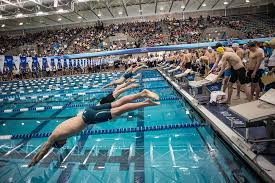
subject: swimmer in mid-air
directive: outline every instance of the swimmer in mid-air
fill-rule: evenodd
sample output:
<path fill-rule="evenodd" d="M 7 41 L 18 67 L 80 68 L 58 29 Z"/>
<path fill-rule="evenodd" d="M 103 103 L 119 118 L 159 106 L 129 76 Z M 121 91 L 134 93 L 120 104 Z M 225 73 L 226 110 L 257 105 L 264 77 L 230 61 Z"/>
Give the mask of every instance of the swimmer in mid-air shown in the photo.
<path fill-rule="evenodd" d="M 151 100 L 151 99 L 155 100 L 159 100 L 159 96 L 155 93 L 145 89 L 145 90 L 136 94 L 125 96 L 114 102 L 92 107 L 85 109 L 83 113 L 69 119 L 63 122 L 57 126 L 49 137 L 47 141 L 40 149 L 35 156 L 33 156 L 32 160 L 28 166 L 29 167 L 35 166 L 49 151 L 52 148 L 60 148 L 66 143 L 66 139 L 80 132 L 84 129 L 91 124 L 95 124 L 108 121 L 117 117 L 124 113 L 144 107 L 151 106 L 155 106 L 160 104 L 160 102 L 156 102 Z M 133 103 L 133 101 L 138 99 L 147 99 L 141 102 Z"/>
<path fill-rule="evenodd" d="M 146 65 L 142 64 L 140 65 L 138 65 L 134 67 L 132 66 L 127 69 L 123 75 L 119 79 L 115 80 L 108 84 L 102 87 L 103 88 L 105 88 L 118 85 L 123 83 L 124 82 L 128 79 L 134 77 L 132 78 L 136 78 L 141 77 L 141 74 L 136 74 L 138 75 L 134 76 L 140 69 L 148 67 Z"/>

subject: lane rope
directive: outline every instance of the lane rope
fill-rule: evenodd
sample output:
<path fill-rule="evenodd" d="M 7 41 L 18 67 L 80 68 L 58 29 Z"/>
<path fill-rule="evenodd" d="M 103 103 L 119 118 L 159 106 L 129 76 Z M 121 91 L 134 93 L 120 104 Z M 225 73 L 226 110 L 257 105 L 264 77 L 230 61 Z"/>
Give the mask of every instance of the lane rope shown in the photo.
<path fill-rule="evenodd" d="M 205 126 L 205 125 L 198 122 L 193 122 L 195 123 L 180 123 L 176 124 L 158 125 L 153 126 L 137 127 L 120 128 L 112 129 L 92 130 L 86 130 L 76 135 L 84 136 L 97 135 L 104 134 L 108 134 L 127 133 L 141 132 L 156 131 L 169 130 L 187 128 L 196 128 Z M 34 133 L 32 134 L 24 134 L 8 135 L 4 135 L 0 136 L 0 140 L 15 139 L 21 139 L 40 138 L 50 137 L 51 133 Z"/>

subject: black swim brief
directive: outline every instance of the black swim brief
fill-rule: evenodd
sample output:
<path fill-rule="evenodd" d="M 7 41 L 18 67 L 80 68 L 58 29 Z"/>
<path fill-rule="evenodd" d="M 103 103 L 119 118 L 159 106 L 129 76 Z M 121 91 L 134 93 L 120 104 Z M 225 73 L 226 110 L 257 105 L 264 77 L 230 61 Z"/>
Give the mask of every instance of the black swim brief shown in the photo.
<path fill-rule="evenodd" d="M 104 104 L 102 105 L 96 106 L 89 108 L 85 109 L 85 110 L 82 115 L 82 118 L 86 124 L 94 124 L 108 121 L 112 119 L 111 110 L 111 104 Z"/>
<path fill-rule="evenodd" d="M 100 104 L 102 104 L 111 103 L 115 101 L 115 98 L 113 97 L 113 93 L 110 93 L 110 94 L 104 97 L 100 100 Z"/>
<path fill-rule="evenodd" d="M 236 70 L 232 69 L 231 70 L 231 74 L 229 82 L 234 83 L 235 83 L 238 79 L 241 85 L 248 83 L 249 83 L 249 81 L 246 75 L 246 69 L 244 67 L 240 67 L 242 68 Z"/>
<path fill-rule="evenodd" d="M 259 83 L 260 79 L 262 75 L 261 71 L 259 70 L 257 71 L 255 77 L 253 78 L 251 77 L 253 72 L 255 72 L 253 70 L 249 70 L 247 73 L 247 75 L 249 82 L 254 83 Z"/>

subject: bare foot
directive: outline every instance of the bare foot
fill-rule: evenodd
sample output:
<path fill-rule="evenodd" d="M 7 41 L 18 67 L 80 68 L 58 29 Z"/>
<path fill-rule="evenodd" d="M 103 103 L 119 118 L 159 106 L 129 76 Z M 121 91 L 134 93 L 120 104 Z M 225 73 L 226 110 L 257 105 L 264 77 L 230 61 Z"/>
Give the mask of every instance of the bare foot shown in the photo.
<path fill-rule="evenodd" d="M 139 74 L 136 75 L 135 78 L 140 78 L 142 76 L 140 72 Z"/>
<path fill-rule="evenodd" d="M 139 84 L 133 84 L 129 85 L 129 88 L 134 89 L 132 88 L 136 88 L 140 86 Z"/>
<path fill-rule="evenodd" d="M 156 99 L 154 100 L 159 100 L 159 95 L 157 95 L 157 94 L 146 89 L 144 89 L 141 93 L 142 97 L 147 98 Z"/>
<path fill-rule="evenodd" d="M 128 81 L 129 83 L 133 83 L 137 80 L 135 79 L 131 78 L 133 79 L 129 79 Z"/>
<path fill-rule="evenodd" d="M 160 102 L 155 102 L 149 99 L 148 99 L 144 101 L 146 103 L 150 106 L 155 106 L 160 104 Z"/>

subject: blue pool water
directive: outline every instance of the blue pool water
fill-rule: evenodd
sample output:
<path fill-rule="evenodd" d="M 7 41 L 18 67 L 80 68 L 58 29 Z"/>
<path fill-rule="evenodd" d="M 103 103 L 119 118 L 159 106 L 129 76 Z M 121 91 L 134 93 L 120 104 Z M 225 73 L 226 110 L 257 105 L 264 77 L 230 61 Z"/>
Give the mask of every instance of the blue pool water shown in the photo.
<path fill-rule="evenodd" d="M 54 149 L 36 166 L 30 169 L 26 166 L 41 144 L 46 141 L 46 138 L 24 138 L 4 140 L 0 140 L 0 182 L 112 182 L 159 182 L 163 183 L 172 182 L 239 182 L 243 180 L 250 182 L 260 182 L 257 176 L 219 137 L 208 125 L 203 126 L 188 128 L 128 133 L 103 134 L 71 137 L 62 149 Z M 37 134 L 50 133 L 58 124 L 84 110 L 88 104 L 95 105 L 101 97 L 109 92 L 99 89 L 103 84 L 107 83 L 116 77 L 119 77 L 120 73 L 108 73 L 89 75 L 64 77 L 64 79 L 55 79 L 51 81 L 37 81 L 25 82 L 1 83 L 1 89 L 7 93 L 1 92 L 0 99 L 4 99 L 0 104 L 0 135 Z M 199 122 L 203 124 L 207 124 L 189 105 L 161 76 L 157 71 L 141 71 L 143 77 L 139 80 L 140 88 L 128 91 L 123 95 L 134 93 L 147 88 L 159 94 L 161 99 L 161 105 L 154 107 L 150 107 L 129 112 L 114 120 L 88 127 L 92 130 L 105 130 L 123 128 L 133 128 L 151 126 Z M 56 109 L 52 106 L 64 106 L 60 109 Z M 45 110 L 35 111 L 41 107 L 45 107 Z M 14 85 L 22 89 L 12 89 Z M 28 111 L 20 110 L 27 107 Z M 11 108 L 12 112 L 4 111 Z M 37 96 L 34 98 L 27 98 L 30 96 Z M 85 93 L 84 96 L 78 93 Z M 72 94 L 70 97 L 65 94 Z"/>

